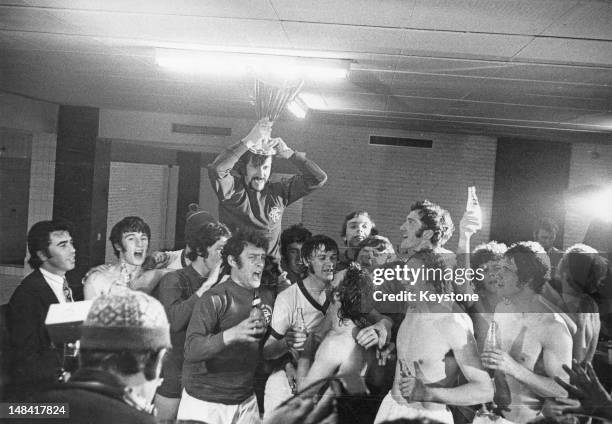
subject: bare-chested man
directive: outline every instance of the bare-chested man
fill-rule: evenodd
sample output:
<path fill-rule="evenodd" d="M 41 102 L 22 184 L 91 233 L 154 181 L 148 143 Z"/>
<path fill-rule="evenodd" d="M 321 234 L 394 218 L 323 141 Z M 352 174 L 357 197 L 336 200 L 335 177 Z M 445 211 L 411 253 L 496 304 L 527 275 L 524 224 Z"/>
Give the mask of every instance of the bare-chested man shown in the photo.
<path fill-rule="evenodd" d="M 498 304 L 495 311 L 494 320 L 498 323 L 501 343 L 501 349 L 485 350 L 481 356 L 484 367 L 496 370 L 496 402 L 499 407 L 507 406 L 508 410 L 501 412 L 505 418 L 518 423 L 529 422 L 537 416 L 546 398 L 565 397 L 566 391 L 554 381 L 554 376 L 565 376 L 562 366 L 571 364 L 572 352 L 572 337 L 560 314 L 553 313 L 538 293 L 548 277 L 550 270 L 546 253 L 539 244 L 532 242 L 522 242 L 511 246 L 505 254 L 498 275 L 499 289 L 497 294 L 506 300 Z M 502 391 L 509 391 L 510 398 L 503 399 L 507 405 L 500 405 Z M 498 373 L 503 373 L 502 379 Z"/>
<path fill-rule="evenodd" d="M 300 383 L 300 387 L 305 387 L 320 379 L 338 374 L 343 375 L 351 375 L 356 378 L 350 379 L 345 383 L 349 384 L 358 381 L 366 364 L 365 351 L 355 340 L 355 336 L 360 329 L 369 325 L 367 319 L 368 312 L 372 309 L 372 282 L 368 272 L 357 266 L 350 266 L 343 279 L 334 291 L 334 304 L 333 313 L 326 315 L 325 319 L 329 321 L 330 328 L 318 349 L 313 364 L 309 369 L 307 375 Z M 355 387 L 348 387 L 350 393 L 366 388 L 362 383 Z"/>
<path fill-rule="evenodd" d="M 397 363 L 393 387 L 380 406 L 375 423 L 402 418 L 427 418 L 444 423 L 453 423 L 453 417 L 446 405 L 471 405 L 490 401 L 493 397 L 493 386 L 479 359 L 470 318 L 449 301 L 431 301 L 420 296 L 425 292 L 443 294 L 451 292 L 451 284 L 441 278 L 441 272 L 426 274 L 412 285 L 405 286 L 413 295 L 413 300 L 408 302 L 407 314 L 398 331 L 397 340 Z M 407 266 L 442 271 L 445 267 L 443 259 L 431 249 L 421 249 L 408 260 Z M 461 385 L 455 384 L 460 370 L 467 381 Z"/>
<path fill-rule="evenodd" d="M 115 254 L 119 260 L 118 264 L 96 267 L 83 279 L 85 300 L 93 299 L 99 295 L 113 293 L 119 290 L 132 289 L 150 293 L 154 290 L 162 276 L 172 270 L 158 269 L 143 271 L 143 264 L 146 258 L 151 233 L 148 224 L 138 217 L 132 216 L 124 218 L 112 227 L 110 237 L 109 237 Z"/>
<path fill-rule="evenodd" d="M 300 356 L 299 352 L 303 350 L 307 335 L 295 329 L 298 323 L 298 307 L 302 310 L 306 332 L 311 334 L 322 322 L 330 304 L 328 293 L 331 288 L 338 257 L 338 246 L 334 240 L 324 235 L 316 235 L 307 240 L 302 247 L 302 257 L 308 269 L 307 277 L 279 293 L 275 303 L 271 323 L 271 335 L 267 340 L 264 347 L 264 357 L 271 359 L 279 358 L 289 352 L 294 357 Z M 265 415 L 271 411 L 282 402 L 291 396 L 291 384 L 297 383 L 294 366 L 289 362 L 284 365 L 285 370 L 277 371 L 270 376 L 266 384 L 265 401 Z M 354 336 L 357 343 L 366 349 L 376 345 L 381 347 L 387 343 L 391 328 L 391 321 L 374 310 L 367 310 L 370 325 L 364 326 Z"/>

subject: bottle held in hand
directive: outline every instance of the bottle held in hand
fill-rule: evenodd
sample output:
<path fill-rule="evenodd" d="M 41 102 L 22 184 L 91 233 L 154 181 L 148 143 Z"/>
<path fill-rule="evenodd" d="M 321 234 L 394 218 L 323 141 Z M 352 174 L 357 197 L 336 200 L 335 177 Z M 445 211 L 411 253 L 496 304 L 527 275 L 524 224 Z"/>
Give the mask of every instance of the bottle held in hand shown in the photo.
<path fill-rule="evenodd" d="M 296 333 L 298 333 L 302 334 L 305 339 L 307 336 L 307 329 L 305 321 L 303 314 L 303 308 L 297 308 L 296 313 L 296 322 L 293 328 Z M 302 346 L 301 348 L 295 350 L 301 351 L 305 348 Z"/>
<path fill-rule="evenodd" d="M 501 349 L 501 343 L 499 327 L 496 321 L 492 320 L 488 330 L 486 336 L 484 343 L 483 350 L 485 352 L 490 351 L 497 350 Z"/>
<path fill-rule="evenodd" d="M 482 212 L 476 193 L 476 186 L 468 186 L 468 195 L 466 207 L 466 212 L 469 212 L 477 220 L 479 224 L 476 230 L 480 230 L 482 226 Z"/>
<path fill-rule="evenodd" d="M 258 338 L 262 338 L 265 333 L 265 328 L 266 322 L 264 313 L 261 308 L 262 306 L 261 299 L 256 294 L 252 302 L 252 307 L 250 312 L 249 317 L 255 321 L 257 326 L 257 333 L 252 336 Z"/>

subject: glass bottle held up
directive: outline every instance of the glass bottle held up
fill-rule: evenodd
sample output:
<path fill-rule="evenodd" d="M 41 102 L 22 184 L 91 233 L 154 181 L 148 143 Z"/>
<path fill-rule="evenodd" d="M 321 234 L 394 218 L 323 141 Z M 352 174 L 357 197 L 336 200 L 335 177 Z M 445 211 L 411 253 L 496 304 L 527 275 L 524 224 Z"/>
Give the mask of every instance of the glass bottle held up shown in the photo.
<path fill-rule="evenodd" d="M 303 308 L 297 308 L 296 311 L 296 321 L 293 329 L 297 333 L 302 333 L 305 339 L 307 336 L 307 329 L 306 324 L 303 313 Z M 303 350 L 303 348 L 299 349 L 297 350 Z"/>

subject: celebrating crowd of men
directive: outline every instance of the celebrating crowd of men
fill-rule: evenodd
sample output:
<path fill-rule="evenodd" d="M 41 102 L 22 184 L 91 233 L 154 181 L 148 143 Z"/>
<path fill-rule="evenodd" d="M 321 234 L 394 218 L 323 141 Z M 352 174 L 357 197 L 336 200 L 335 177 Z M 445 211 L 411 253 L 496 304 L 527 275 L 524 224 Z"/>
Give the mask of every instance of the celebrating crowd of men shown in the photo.
<path fill-rule="evenodd" d="M 392 422 L 401 418 L 419 422 L 462 423 L 497 415 L 517 424 L 572 411 L 612 418 L 612 401 L 591 367 L 600 334 L 608 337 L 612 286 L 611 266 L 589 246 L 576 245 L 564 252 L 553 248 L 557 227 L 547 220 L 536 227 L 533 240 L 507 246 L 493 241 L 470 250 L 470 238 L 482 225 L 478 214 L 468 209 L 459 224 L 459 249 L 454 253 L 443 247 L 455 230 L 447 210 L 427 200 L 415 202 L 399 226 L 403 242 L 396 251 L 385 236 L 378 233 L 373 218 L 365 209 L 349 213 L 341 227 L 342 248 L 328 235 L 314 235 L 300 223 L 280 232 L 284 208 L 326 183 L 327 176 L 316 164 L 271 135 L 271 123 L 261 120 L 242 141 L 228 148 L 209 166 L 209 177 L 219 201 L 219 221 L 195 204 L 188 207 L 185 231 L 186 248 L 173 252 L 149 252 L 150 228 L 140 217 L 125 217 L 112 228 L 109 236 L 118 263 L 94 267 L 83 279 L 84 297 L 94 302 L 82 328 L 80 368 L 66 371 L 63 347 L 52 344 L 44 323 L 50 304 L 74 301 L 65 273 L 76 267 L 70 224 L 58 220 L 38 222 L 28 232 L 29 261 L 34 271 L 23 280 L 9 301 L 9 331 L 13 363 L 11 384 L 13 399 L 71 403 L 71 422 L 148 422 L 257 423 L 298 422 Z M 269 182 L 272 157 L 252 152 L 254 145 L 288 160 L 301 172 L 276 184 Z M 430 271 L 413 280 L 396 277 L 375 286 L 371 278 L 376 269 L 399 266 Z M 435 302 L 417 295 L 409 301 L 375 301 L 374 288 L 387 295 L 470 293 L 473 301 L 455 302 L 442 295 Z M 480 277 L 463 283 L 444 277 L 446 270 L 459 267 L 475 270 Z M 65 382 L 56 383 L 60 370 Z M 598 395 L 595 403 L 587 393 Z"/>

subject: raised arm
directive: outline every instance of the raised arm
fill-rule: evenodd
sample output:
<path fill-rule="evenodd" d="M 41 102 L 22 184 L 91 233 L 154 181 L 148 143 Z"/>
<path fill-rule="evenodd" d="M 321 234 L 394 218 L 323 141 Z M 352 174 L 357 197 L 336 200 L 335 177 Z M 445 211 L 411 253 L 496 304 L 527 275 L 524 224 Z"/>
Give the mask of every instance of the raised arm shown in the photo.
<path fill-rule="evenodd" d="M 243 154 L 250 148 L 270 138 L 271 124 L 268 120 L 262 120 L 257 122 L 246 137 L 239 142 L 232 145 L 222 152 L 208 167 L 209 178 L 213 188 L 221 200 L 229 198 L 233 194 L 234 186 L 234 178 L 230 172 Z"/>

